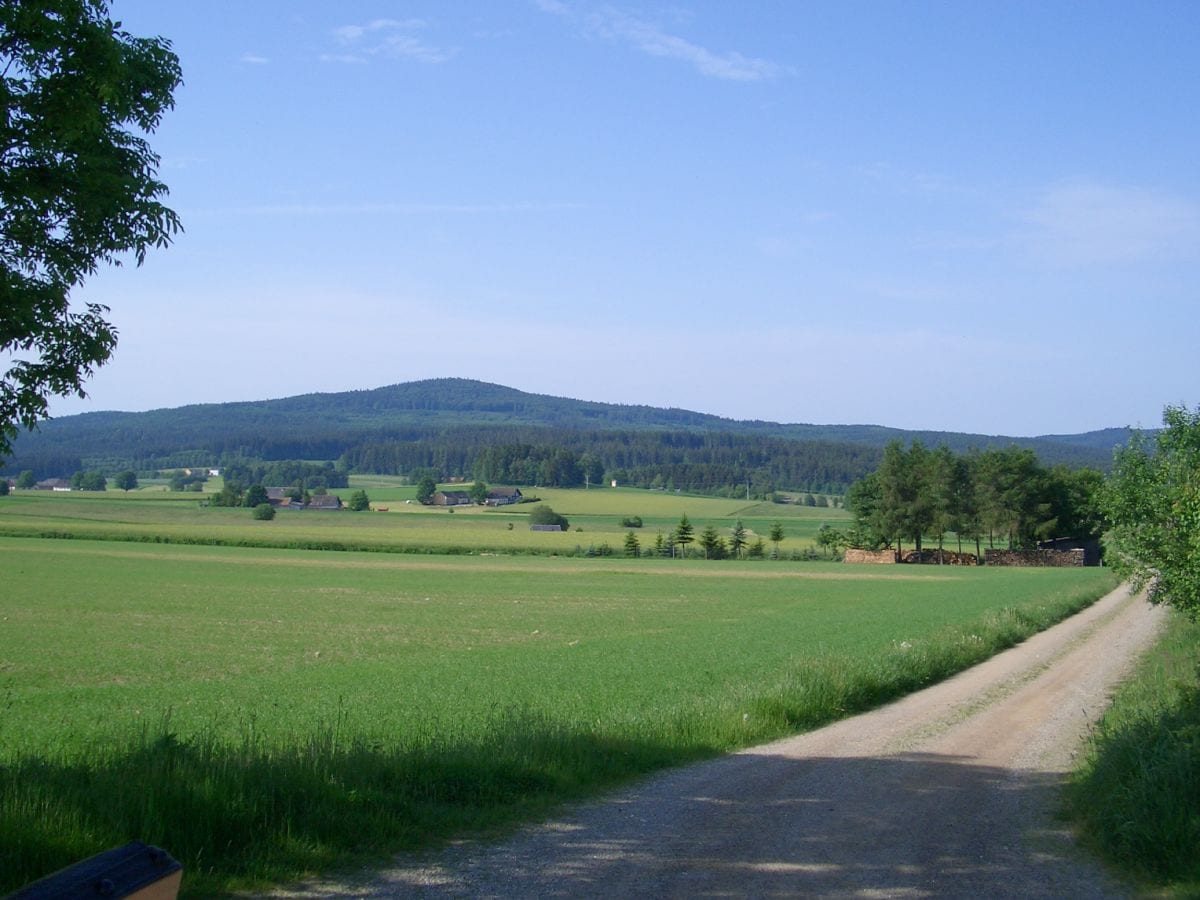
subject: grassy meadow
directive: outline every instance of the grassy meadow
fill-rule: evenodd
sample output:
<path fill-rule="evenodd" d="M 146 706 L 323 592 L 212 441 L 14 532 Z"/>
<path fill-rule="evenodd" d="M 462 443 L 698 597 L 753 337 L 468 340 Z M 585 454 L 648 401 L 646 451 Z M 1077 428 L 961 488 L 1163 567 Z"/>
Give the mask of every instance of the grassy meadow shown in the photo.
<path fill-rule="evenodd" d="M 213 529 L 230 545 L 243 529 L 291 527 L 333 540 L 339 529 L 361 530 L 387 548 L 428 526 L 430 535 L 488 525 L 503 537 L 510 512 L 299 513 L 258 524 L 245 511 L 202 508 L 191 498 L 145 491 L 99 498 L 13 496 L 0 501 L 0 540 L 5 569 L 0 616 L 0 888 L 9 891 L 64 864 L 133 838 L 164 846 L 185 864 L 184 893 L 203 897 L 369 860 L 470 832 L 492 832 L 657 769 L 770 739 L 873 706 L 966 667 L 1087 604 L 1112 586 L 1105 570 L 848 567 L 830 563 L 585 559 L 530 555 L 410 555 L 202 545 L 191 541 Z M 541 536 L 575 542 L 632 515 L 670 527 L 682 502 L 697 527 L 741 514 L 748 523 L 781 520 L 790 528 L 831 519 L 835 511 L 772 506 L 762 518 L 735 501 L 603 492 L 537 492 L 584 532 Z M 40 530 L 97 537 L 116 527 L 119 541 L 36 538 Z M 177 535 L 174 543 L 153 543 L 159 528 Z"/>
<path fill-rule="evenodd" d="M 357 489 L 368 492 L 373 511 L 357 513 L 281 509 L 272 521 L 255 521 L 248 509 L 207 506 L 205 498 L 221 488 L 219 480 L 210 481 L 208 494 L 166 491 L 160 484 L 129 492 L 69 493 L 18 491 L 0 504 L 0 535 L 75 538 L 313 549 L 465 554 L 483 552 L 574 556 L 605 543 L 620 556 L 627 529 L 619 524 L 624 517 L 641 516 L 644 526 L 636 531 L 644 549 L 652 546 L 656 534 L 670 532 L 686 513 L 698 533 L 710 523 L 726 537 L 739 517 L 753 539 L 767 540 L 771 522 L 783 522 L 786 536 L 780 548 L 785 554 L 811 547 L 821 523 L 849 523 L 845 510 L 700 497 L 633 489 L 594 488 L 586 491 L 542 488 L 526 490 L 570 519 L 568 533 L 530 533 L 527 520 L 534 503 L 495 508 L 469 507 L 453 509 L 425 507 L 414 502 L 415 488 L 401 484 L 399 479 L 355 477 L 348 488 L 333 491 L 346 499 Z"/>

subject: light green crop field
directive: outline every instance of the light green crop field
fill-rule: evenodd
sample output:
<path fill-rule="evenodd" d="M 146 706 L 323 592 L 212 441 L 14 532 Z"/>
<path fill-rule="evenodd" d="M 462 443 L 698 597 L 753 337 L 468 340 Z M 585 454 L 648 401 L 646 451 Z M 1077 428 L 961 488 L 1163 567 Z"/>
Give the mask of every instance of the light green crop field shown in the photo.
<path fill-rule="evenodd" d="M 11 890 L 72 860 L 135 838 L 168 848 L 185 866 L 185 893 L 200 897 L 346 865 L 461 834 L 508 825 L 649 771 L 794 732 L 878 703 L 956 671 L 1083 606 L 1112 587 L 1107 571 L 852 567 L 817 563 L 430 556 L 1 537 L 5 571 L 0 610 L 0 890 Z M 215 512 L 166 500 L 190 518 Z"/>
<path fill-rule="evenodd" d="M 571 521 L 568 533 L 530 532 L 527 517 L 536 504 L 521 504 L 499 508 L 465 507 L 452 511 L 410 503 L 414 489 L 399 485 L 372 487 L 354 484 L 336 492 L 345 498 L 360 488 L 368 491 L 374 510 L 360 513 L 281 509 L 273 521 L 255 521 L 248 509 L 209 507 L 204 494 L 163 492 L 155 487 L 128 492 L 81 493 L 19 492 L 0 503 L 0 536 L 63 536 L 99 539 L 297 548 L 452 553 L 504 553 L 574 555 L 606 543 L 614 553 L 622 554 L 625 529 L 620 523 L 624 517 L 641 516 L 644 524 L 636 533 L 647 550 L 658 533 L 669 533 L 686 513 L 698 533 L 710 523 L 725 537 L 740 517 L 751 538 L 767 538 L 772 521 L 783 522 L 786 537 L 780 548 L 785 552 L 811 547 L 822 522 L 845 525 L 849 520 L 845 511 L 778 504 L 753 503 L 621 488 L 584 490 L 529 489 L 527 495 L 535 495 Z"/>

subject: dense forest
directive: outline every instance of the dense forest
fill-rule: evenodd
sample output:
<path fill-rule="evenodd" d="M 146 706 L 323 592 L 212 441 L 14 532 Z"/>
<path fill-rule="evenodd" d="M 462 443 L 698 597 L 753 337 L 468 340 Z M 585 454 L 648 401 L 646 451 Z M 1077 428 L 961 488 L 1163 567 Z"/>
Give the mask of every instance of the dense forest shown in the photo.
<path fill-rule="evenodd" d="M 444 477 L 479 477 L 490 483 L 572 485 L 616 478 L 620 484 L 761 496 L 775 489 L 839 493 L 877 467 L 890 440 L 917 440 L 958 452 L 1019 446 L 1033 451 L 1042 463 L 1108 468 L 1114 447 L 1126 442 L 1128 431 L 1119 428 L 1082 435 L 1011 438 L 953 433 L 917 432 L 863 425 L 828 426 L 733 420 L 684 410 L 589 402 L 540 395 L 464 379 L 438 379 L 354 392 L 308 395 L 256 402 L 196 405 L 138 413 L 100 412 L 56 419 L 17 439 L 12 457 L 0 464 L 5 475 L 31 469 L 39 478 L 66 477 L 79 470 L 148 472 L 172 467 L 249 465 L 292 460 L 332 463 L 339 472 L 398 474 L 431 468 Z"/>

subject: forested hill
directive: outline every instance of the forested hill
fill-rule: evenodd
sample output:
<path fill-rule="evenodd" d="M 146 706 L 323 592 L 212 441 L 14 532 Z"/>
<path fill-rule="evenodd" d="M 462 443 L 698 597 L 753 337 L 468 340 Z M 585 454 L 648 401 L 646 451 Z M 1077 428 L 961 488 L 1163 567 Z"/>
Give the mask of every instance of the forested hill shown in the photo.
<path fill-rule="evenodd" d="M 1033 449 L 1044 463 L 1108 467 L 1114 447 L 1129 437 L 1123 428 L 1072 436 L 1015 438 L 943 432 L 919 432 L 868 425 L 816 425 L 734 420 L 686 410 L 592 402 L 531 393 L 466 379 L 436 379 L 343 393 L 311 394 L 273 400 L 188 406 L 137 413 L 101 412 L 60 418 L 17 440 L 14 455 L 0 470 L 9 473 L 31 468 L 40 477 L 60 476 L 82 468 L 158 468 L 182 465 L 215 465 L 235 459 L 297 459 L 338 461 L 350 469 L 404 472 L 417 466 L 439 468 L 447 475 L 471 475 L 482 450 L 506 447 L 511 458 L 539 459 L 554 448 L 599 458 L 605 471 L 640 472 L 673 468 L 676 485 L 709 489 L 719 481 L 746 482 L 754 471 L 773 470 L 768 479 L 779 489 L 836 490 L 871 470 L 888 441 L 917 439 L 929 446 L 945 444 L 955 451 L 1017 445 Z M 714 466 L 722 470 L 701 472 L 697 466 Z"/>

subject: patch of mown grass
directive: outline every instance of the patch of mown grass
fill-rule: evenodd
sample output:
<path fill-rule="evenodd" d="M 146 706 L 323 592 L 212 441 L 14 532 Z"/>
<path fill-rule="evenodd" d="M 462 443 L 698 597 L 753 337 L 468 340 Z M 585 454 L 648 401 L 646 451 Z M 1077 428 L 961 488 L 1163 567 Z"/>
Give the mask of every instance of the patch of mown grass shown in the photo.
<path fill-rule="evenodd" d="M 1200 624 L 1175 614 L 1164 635 L 1116 694 L 1112 704 L 1093 734 L 1086 757 L 1074 775 L 1068 792 L 1069 808 L 1091 846 L 1127 875 L 1168 896 L 1200 897 Z"/>

